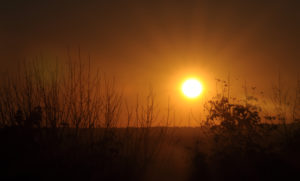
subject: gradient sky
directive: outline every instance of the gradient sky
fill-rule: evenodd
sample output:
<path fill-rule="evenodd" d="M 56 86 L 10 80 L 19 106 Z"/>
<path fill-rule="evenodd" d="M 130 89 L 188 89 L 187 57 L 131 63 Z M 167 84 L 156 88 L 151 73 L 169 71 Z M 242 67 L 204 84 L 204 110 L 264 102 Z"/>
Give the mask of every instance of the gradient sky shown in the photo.
<path fill-rule="evenodd" d="M 177 87 L 185 77 L 196 75 L 204 82 L 207 92 L 214 92 L 214 79 L 227 77 L 228 72 L 237 85 L 245 81 L 262 90 L 267 89 L 274 82 L 279 71 L 280 71 L 286 84 L 293 85 L 300 70 L 300 2 L 293 0 L 268 0 L 218 1 L 214 0 L 192 1 L 185 0 L 159 1 L 134 1 L 116 0 L 110 1 L 72 0 L 3 0 L 0 3 L 0 59 L 2 67 L 10 69 L 20 60 L 27 59 L 42 55 L 46 61 L 53 61 L 56 56 L 61 60 L 65 58 L 68 46 L 75 55 L 79 45 L 85 57 L 90 55 L 95 64 L 99 65 L 105 72 L 115 75 L 128 92 L 139 92 L 150 83 L 156 88 L 160 95 L 169 95 L 178 96 Z"/>

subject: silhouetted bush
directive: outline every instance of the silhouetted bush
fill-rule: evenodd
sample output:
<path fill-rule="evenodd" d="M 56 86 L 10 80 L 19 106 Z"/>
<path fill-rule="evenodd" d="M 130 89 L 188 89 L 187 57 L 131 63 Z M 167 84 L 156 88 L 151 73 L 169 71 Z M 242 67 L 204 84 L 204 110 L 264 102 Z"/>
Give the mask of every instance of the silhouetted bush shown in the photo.
<path fill-rule="evenodd" d="M 299 178 L 297 171 L 299 168 L 298 163 L 300 159 L 297 153 L 299 149 L 299 123 L 296 118 L 299 111 L 296 107 L 299 106 L 299 92 L 298 88 L 294 104 L 287 104 L 290 102 L 284 94 L 280 87 L 275 88 L 276 93 L 273 99 L 274 106 L 276 110 L 275 115 L 263 115 L 261 111 L 262 109 L 259 105 L 252 103 L 259 100 L 253 96 L 246 95 L 245 100 L 240 101 L 241 103 L 236 103 L 225 91 L 229 91 L 228 84 L 224 81 L 225 87 L 222 94 L 217 95 L 206 103 L 205 106 L 207 113 L 206 119 L 203 123 L 203 130 L 206 136 L 204 139 L 210 140 L 211 148 L 205 153 L 197 143 L 196 146 L 197 150 L 194 154 L 193 164 L 197 171 L 192 172 L 193 179 L 200 179 L 204 176 L 208 180 L 270 180 Z M 205 175 L 202 170 L 207 170 Z M 285 111 L 291 110 L 291 113 Z M 263 123 L 261 119 L 265 119 Z M 291 106 L 291 109 L 286 106 Z"/>

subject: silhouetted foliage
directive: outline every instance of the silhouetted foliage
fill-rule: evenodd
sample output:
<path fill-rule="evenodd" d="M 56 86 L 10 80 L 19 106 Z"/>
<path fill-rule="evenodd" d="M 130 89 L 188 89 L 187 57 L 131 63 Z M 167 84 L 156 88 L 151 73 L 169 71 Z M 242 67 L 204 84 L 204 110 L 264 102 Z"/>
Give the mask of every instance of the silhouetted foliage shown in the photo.
<path fill-rule="evenodd" d="M 257 149 L 257 145 L 258 141 L 262 135 L 260 135 L 259 128 L 260 119 L 258 110 L 260 109 L 255 106 L 249 104 L 245 105 L 229 103 L 228 98 L 224 97 L 219 98 L 221 99 L 212 100 L 208 102 L 209 113 L 207 117 L 207 121 L 214 124 L 211 128 L 211 130 L 214 135 L 214 139 L 219 151 L 226 151 L 226 148 L 233 149 L 239 149 L 236 151 L 244 151 L 248 150 Z"/>
<path fill-rule="evenodd" d="M 55 65 L 54 69 L 44 67 L 37 62 L 30 62 L 21 67 L 17 74 L 8 76 L 2 79 L 0 90 L 1 95 L 0 100 L 0 143 L 1 147 L 0 156 L 0 170 L 4 173 L 0 178 L 9 179 L 52 180 L 60 179 L 73 180 L 140 180 L 159 151 L 167 129 L 163 127 L 154 129 L 153 122 L 158 118 L 155 103 L 155 97 L 151 89 L 144 102 L 138 102 L 135 108 L 128 109 L 128 117 L 133 111 L 135 114 L 129 118 L 127 128 L 118 128 L 120 124 L 119 120 L 123 104 L 122 94 L 116 85 L 115 79 L 111 79 L 95 70 L 91 70 L 90 62 L 84 64 L 79 53 L 77 60 L 73 60 L 70 56 L 68 64 Z"/>
<path fill-rule="evenodd" d="M 231 86 L 229 81 L 217 79 L 220 84 L 221 92 L 216 92 L 216 96 L 206 102 L 205 107 L 207 114 L 198 131 L 202 138 L 197 138 L 195 148 L 185 145 L 170 132 L 170 104 L 165 112 L 161 113 L 157 105 L 154 92 L 151 88 L 146 96 L 137 98 L 135 106 L 130 106 L 124 103 L 122 93 L 117 87 L 115 79 L 110 79 L 94 70 L 92 72 L 90 64 L 83 63 L 79 54 L 76 61 L 69 57 L 70 61 L 60 68 L 57 63 L 54 69 L 45 69 L 36 62 L 24 65 L 16 75 L 7 76 L 2 80 L 0 90 L 1 95 L 0 100 L 0 169 L 3 174 L 0 177 L 6 179 L 54 180 L 58 179 L 71 180 L 143 180 L 152 164 L 163 164 L 157 159 L 164 146 L 179 146 L 184 148 L 189 158 L 188 180 L 265 180 L 286 179 L 297 176 L 300 146 L 299 95 L 299 82 L 294 102 L 290 104 L 280 85 L 274 88 L 273 102 L 276 111 L 272 114 L 263 114 L 261 106 L 254 103 L 259 101 L 258 97 L 248 94 L 246 89 L 245 100 L 238 101 L 230 95 Z M 120 127 L 120 118 L 124 105 L 126 106 L 127 121 L 125 129 Z M 189 132 L 194 128 L 187 128 Z M 191 137 L 188 141 L 194 141 Z"/>
<path fill-rule="evenodd" d="M 205 178 L 216 180 L 270 180 L 299 178 L 297 171 L 299 167 L 296 163 L 300 160 L 297 153 L 299 150 L 299 122 L 295 120 L 297 110 L 298 94 L 295 97 L 296 100 L 294 104 L 288 104 L 288 97 L 279 85 L 276 89 L 275 96 L 273 96 L 273 103 L 276 111 L 275 115 L 269 114 L 264 114 L 261 112 L 262 108 L 253 102 L 259 101 L 256 97 L 248 95 L 245 87 L 246 96 L 242 104 L 237 102 L 226 93 L 228 84 L 225 85 L 222 93 L 207 102 L 205 106 L 208 113 L 206 119 L 203 124 L 203 130 L 206 136 L 204 139 L 211 140 L 211 147 L 208 152 L 203 152 L 198 144 L 194 147 L 198 148 L 194 155 L 194 168 L 200 167 L 208 169 L 209 177 L 205 176 Z M 193 178 L 202 179 L 201 169 L 193 173 Z M 263 117 L 266 122 L 261 122 Z M 290 112 L 292 116 L 289 117 Z M 288 106 L 291 106 L 291 110 Z"/>

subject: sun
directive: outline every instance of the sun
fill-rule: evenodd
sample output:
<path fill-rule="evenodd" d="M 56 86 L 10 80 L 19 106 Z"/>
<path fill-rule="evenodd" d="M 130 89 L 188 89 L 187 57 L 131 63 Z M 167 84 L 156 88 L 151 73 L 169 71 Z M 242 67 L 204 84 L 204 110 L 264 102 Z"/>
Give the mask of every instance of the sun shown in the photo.
<path fill-rule="evenodd" d="M 198 80 L 194 78 L 189 78 L 191 79 L 187 79 L 182 85 L 182 91 L 185 96 L 189 98 L 196 98 L 202 93 L 203 89 L 203 87 L 199 80 Z"/>

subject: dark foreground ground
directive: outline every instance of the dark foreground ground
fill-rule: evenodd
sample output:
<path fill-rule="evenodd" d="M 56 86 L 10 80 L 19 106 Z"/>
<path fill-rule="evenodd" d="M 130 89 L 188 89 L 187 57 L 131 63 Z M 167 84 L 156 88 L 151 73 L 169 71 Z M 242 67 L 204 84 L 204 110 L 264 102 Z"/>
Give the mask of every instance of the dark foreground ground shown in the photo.
<path fill-rule="evenodd" d="M 256 139 L 256 135 L 252 135 L 251 139 L 241 135 L 216 134 L 203 128 L 149 128 L 145 129 L 139 128 L 121 129 L 44 129 L 2 128 L 0 132 L 0 180 L 144 180 L 148 181 L 167 180 L 177 181 L 194 180 L 300 180 L 300 143 L 297 134 L 286 138 L 281 135 L 280 128 L 268 131 Z"/>

